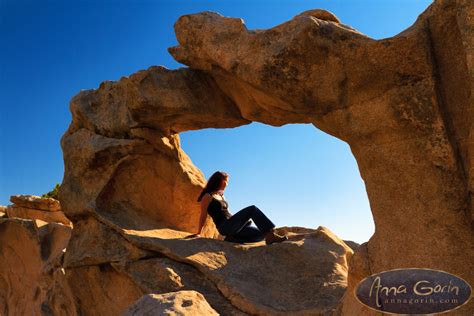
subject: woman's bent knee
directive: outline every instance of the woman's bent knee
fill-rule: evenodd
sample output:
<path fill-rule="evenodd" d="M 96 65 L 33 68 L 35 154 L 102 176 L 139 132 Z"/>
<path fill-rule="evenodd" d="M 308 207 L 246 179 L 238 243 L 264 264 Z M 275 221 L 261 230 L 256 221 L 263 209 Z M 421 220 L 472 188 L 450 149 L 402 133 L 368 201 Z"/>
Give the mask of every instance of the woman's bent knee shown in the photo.
<path fill-rule="evenodd" d="M 253 205 L 251 206 L 254 211 L 258 211 L 261 212 L 261 211 L 257 206 Z"/>
<path fill-rule="evenodd" d="M 257 209 L 259 209 L 254 205 L 250 205 L 246 207 L 245 206 L 244 210 L 249 211 L 253 211 Z"/>

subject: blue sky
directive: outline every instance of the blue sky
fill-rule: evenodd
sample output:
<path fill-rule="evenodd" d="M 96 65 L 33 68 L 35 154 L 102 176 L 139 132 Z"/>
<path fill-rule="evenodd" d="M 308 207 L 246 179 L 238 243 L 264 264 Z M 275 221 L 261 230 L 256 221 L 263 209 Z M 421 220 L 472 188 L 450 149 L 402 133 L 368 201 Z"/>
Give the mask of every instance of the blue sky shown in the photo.
<path fill-rule="evenodd" d="M 177 44 L 172 25 L 181 15 L 209 10 L 218 12 L 223 15 L 243 18 L 248 29 L 267 29 L 282 23 L 305 10 L 320 8 L 334 12 L 341 21 L 376 39 L 394 36 L 411 25 L 432 1 L 428 0 L 276 1 L 56 1 L 34 1 L 0 0 L 0 116 L 0 205 L 10 204 L 9 197 L 15 194 L 44 194 L 62 181 L 64 169 L 60 140 L 71 120 L 68 101 L 82 89 L 96 89 L 104 80 L 116 80 L 153 65 L 162 65 L 171 69 L 184 67 L 169 55 L 167 48 Z M 276 127 L 255 123 L 232 129 L 208 129 L 180 133 L 182 147 L 208 178 L 215 170 L 223 170 L 231 174 L 226 194 L 230 210 L 234 213 L 248 205 L 255 204 L 269 216 L 277 226 L 300 226 L 316 228 L 320 225 L 326 226 L 340 237 L 361 243 L 368 240 L 375 230 L 367 195 L 354 158 L 347 144 L 308 125 L 294 124 Z"/>

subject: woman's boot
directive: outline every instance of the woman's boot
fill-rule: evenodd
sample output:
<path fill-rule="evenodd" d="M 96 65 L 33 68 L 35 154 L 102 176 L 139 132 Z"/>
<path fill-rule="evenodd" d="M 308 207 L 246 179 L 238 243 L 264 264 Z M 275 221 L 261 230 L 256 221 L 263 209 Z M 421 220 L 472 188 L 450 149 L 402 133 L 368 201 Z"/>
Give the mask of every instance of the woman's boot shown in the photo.
<path fill-rule="evenodd" d="M 265 237 L 265 241 L 267 245 L 271 244 L 275 242 L 282 242 L 288 240 L 288 238 L 285 234 L 285 236 L 277 235 L 279 234 L 275 233 L 274 228 L 272 228 L 263 236 Z"/>

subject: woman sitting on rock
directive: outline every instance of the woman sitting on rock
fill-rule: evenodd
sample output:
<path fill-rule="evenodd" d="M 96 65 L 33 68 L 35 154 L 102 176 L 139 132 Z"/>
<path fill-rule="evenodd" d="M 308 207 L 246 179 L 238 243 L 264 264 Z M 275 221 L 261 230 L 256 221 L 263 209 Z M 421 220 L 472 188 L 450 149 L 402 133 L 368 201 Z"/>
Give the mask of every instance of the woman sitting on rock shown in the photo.
<path fill-rule="evenodd" d="M 228 204 L 224 197 L 224 191 L 228 183 L 229 175 L 221 171 L 216 171 L 209 179 L 197 200 L 201 205 L 201 214 L 198 233 L 187 236 L 187 238 L 194 237 L 199 237 L 206 218 L 207 213 L 211 216 L 217 229 L 221 235 L 226 236 L 224 240 L 240 243 L 251 242 L 256 242 L 265 240 L 266 244 L 288 240 L 286 235 L 282 236 L 277 234 L 274 229 L 275 225 L 260 209 L 253 205 L 244 208 L 233 215 L 228 211 Z M 253 220 L 257 227 L 250 226 Z"/>

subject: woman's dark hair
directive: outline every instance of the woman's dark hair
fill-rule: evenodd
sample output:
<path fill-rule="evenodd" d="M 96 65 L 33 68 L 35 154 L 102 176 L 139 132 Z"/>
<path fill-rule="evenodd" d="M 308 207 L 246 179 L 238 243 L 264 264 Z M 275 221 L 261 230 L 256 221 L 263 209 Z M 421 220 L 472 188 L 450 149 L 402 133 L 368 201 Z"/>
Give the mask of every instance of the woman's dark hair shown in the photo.
<path fill-rule="evenodd" d="M 204 195 L 204 194 L 216 191 L 220 188 L 223 181 L 229 177 L 229 176 L 226 172 L 220 171 L 216 171 L 208 180 L 206 185 L 203 189 L 197 200 L 199 203 Z"/>

